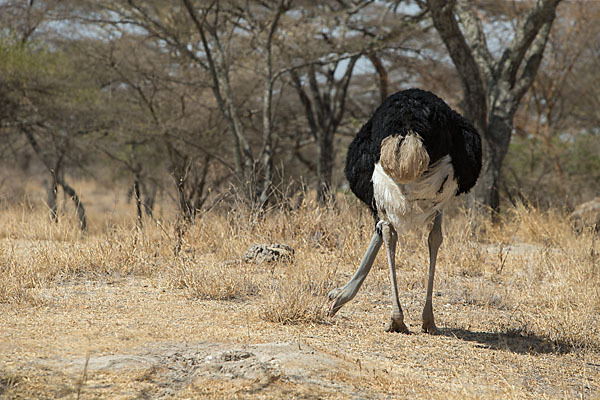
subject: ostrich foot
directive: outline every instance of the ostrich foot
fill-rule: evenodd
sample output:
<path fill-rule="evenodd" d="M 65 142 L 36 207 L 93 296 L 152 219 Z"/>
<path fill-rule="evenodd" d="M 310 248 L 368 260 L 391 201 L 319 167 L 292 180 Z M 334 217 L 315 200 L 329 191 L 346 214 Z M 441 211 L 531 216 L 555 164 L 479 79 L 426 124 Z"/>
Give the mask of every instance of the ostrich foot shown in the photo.
<path fill-rule="evenodd" d="M 395 332 L 407 334 L 410 334 L 410 332 L 404 323 L 402 319 L 392 317 L 387 325 L 385 329 L 386 332 Z"/>
<path fill-rule="evenodd" d="M 423 310 L 422 317 L 423 324 L 422 325 L 422 333 L 437 334 L 437 328 L 435 324 L 434 319 L 433 311 L 430 300 L 428 300 Z"/>
<path fill-rule="evenodd" d="M 428 319 L 430 320 L 424 320 L 422 326 L 422 332 L 424 333 L 433 334 L 437 334 L 438 330 L 435 324 L 433 319 Z"/>

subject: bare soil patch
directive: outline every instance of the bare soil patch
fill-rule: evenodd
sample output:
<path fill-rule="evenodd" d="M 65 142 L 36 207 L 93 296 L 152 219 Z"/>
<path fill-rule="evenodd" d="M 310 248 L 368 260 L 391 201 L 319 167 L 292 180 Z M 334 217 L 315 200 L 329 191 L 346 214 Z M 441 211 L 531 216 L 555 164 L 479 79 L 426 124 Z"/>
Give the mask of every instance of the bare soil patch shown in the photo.
<path fill-rule="evenodd" d="M 412 335 L 386 334 L 382 327 L 388 312 L 383 293 L 365 293 L 330 323 L 290 326 L 265 322 L 257 317 L 256 304 L 233 301 L 198 301 L 139 277 L 126 277 L 119 279 L 93 281 L 77 280 L 44 291 L 48 304 L 36 307 L 2 306 L 0 352 L 3 356 L 0 365 L 0 393 L 6 398 L 108 398 L 174 398 L 185 397 L 208 398 L 363 398 L 420 397 L 479 398 L 516 397 L 520 398 L 593 397 L 599 395 L 600 355 L 594 351 L 563 346 L 547 339 L 505 329 L 488 330 L 492 324 L 510 317 L 492 310 L 486 319 L 477 314 L 487 312 L 472 306 L 441 306 L 439 313 L 441 334 L 436 336 L 417 333 Z M 418 306 L 409 302 L 407 309 L 411 331 L 418 332 Z M 437 295 L 438 304 L 444 301 L 445 293 Z M 469 327 L 468 320 L 485 321 Z"/>
<path fill-rule="evenodd" d="M 434 336 L 420 333 L 428 265 L 426 245 L 418 234 L 401 238 L 397 255 L 400 298 L 411 335 L 384 333 L 390 310 L 390 283 L 383 251 L 356 297 L 331 319 L 325 317 L 329 291 L 344 284 L 353 274 L 372 233 L 372 219 L 352 204 L 341 202 L 335 210 L 309 206 L 294 211 L 273 210 L 260 219 L 245 210 L 204 215 L 178 240 L 175 223 L 149 221 L 139 230 L 134 219 L 116 224 L 105 218 L 90 219 L 91 232 L 84 236 L 67 219 L 51 225 L 44 210 L 5 210 L 0 213 L 0 359 L 0 398 L 17 399 L 44 398 L 268 398 L 373 398 L 518 399 L 600 398 L 600 242 L 592 231 L 574 233 L 565 215 L 522 208 L 512 210 L 501 224 L 473 225 L 466 215 L 458 213 L 444 223 L 444 241 L 439 256 L 433 303 L 439 334 Z M 293 255 L 259 263 L 242 260 L 244 252 L 255 243 L 285 243 L 295 250 Z"/>

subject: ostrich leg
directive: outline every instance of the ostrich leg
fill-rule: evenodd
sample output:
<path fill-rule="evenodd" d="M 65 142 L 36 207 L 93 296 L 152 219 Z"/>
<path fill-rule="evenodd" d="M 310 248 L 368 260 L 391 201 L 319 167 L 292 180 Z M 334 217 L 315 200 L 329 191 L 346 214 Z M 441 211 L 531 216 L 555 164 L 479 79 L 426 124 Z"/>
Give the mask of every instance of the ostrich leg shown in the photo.
<path fill-rule="evenodd" d="M 421 331 L 432 334 L 436 333 L 437 328 L 434 322 L 434 319 L 432 307 L 432 297 L 435 269 L 438 250 L 443 240 L 441 227 L 442 223 L 442 212 L 440 211 L 436 216 L 429 234 L 428 240 L 429 254 L 430 258 L 429 273 L 425 306 L 424 307 L 422 317 L 423 323 Z"/>
<path fill-rule="evenodd" d="M 381 228 L 384 223 L 380 221 L 377 225 L 375 232 L 367 249 L 359 267 L 349 282 L 343 287 L 332 290 L 328 295 L 329 299 L 333 301 L 330 306 L 328 315 L 332 318 L 341 307 L 355 296 L 367 275 L 368 275 L 382 243 L 382 239 Z"/>
<path fill-rule="evenodd" d="M 384 223 L 382 227 L 382 234 L 386 249 L 387 257 L 390 273 L 390 277 L 392 292 L 392 309 L 391 318 L 385 330 L 388 332 L 393 332 L 410 333 L 403 320 L 404 319 L 402 309 L 399 302 L 398 295 L 398 291 L 396 279 L 395 260 L 395 252 L 397 240 L 397 233 L 390 223 Z"/>

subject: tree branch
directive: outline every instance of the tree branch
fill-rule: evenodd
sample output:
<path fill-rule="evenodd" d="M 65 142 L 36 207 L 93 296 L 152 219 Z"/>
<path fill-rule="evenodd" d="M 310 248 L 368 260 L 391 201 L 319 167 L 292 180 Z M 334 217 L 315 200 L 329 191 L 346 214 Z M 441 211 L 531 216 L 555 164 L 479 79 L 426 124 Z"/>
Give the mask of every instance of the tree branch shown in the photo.
<path fill-rule="evenodd" d="M 537 0 L 535 6 L 523 21 L 517 28 L 515 35 L 511 43 L 504 52 L 496 67 L 496 72 L 506 81 L 512 85 L 515 82 L 518 69 L 521 64 L 526 53 L 542 28 L 548 21 L 552 22 L 555 17 L 555 11 L 556 7 L 561 0 Z"/>
<path fill-rule="evenodd" d="M 387 71 L 380 58 L 377 54 L 373 52 L 368 54 L 368 57 L 375 69 L 377 73 L 379 79 L 379 83 L 380 97 L 382 103 L 388 96 L 389 86 L 389 79 Z"/>
<path fill-rule="evenodd" d="M 335 95 L 333 101 L 333 105 L 332 116 L 330 120 L 329 129 L 337 127 L 341 121 L 345 110 L 345 102 L 349 85 L 354 69 L 356 62 L 360 56 L 356 56 L 351 58 L 344 75 L 339 81 L 337 86 Z"/>
<path fill-rule="evenodd" d="M 444 0 L 428 0 L 428 4 L 430 9 L 434 25 L 439 33 L 461 78 L 461 82 L 463 87 L 466 112 L 468 116 L 474 123 L 479 130 L 483 132 L 486 125 L 487 111 L 487 100 L 485 94 L 485 86 L 482 80 L 482 74 L 469 46 L 460 29 L 454 13 L 455 0 L 448 1 Z"/>
<path fill-rule="evenodd" d="M 515 109 L 522 97 L 532 84 L 540 65 L 553 21 L 554 19 L 554 13 L 552 18 L 548 19 L 541 28 L 531 46 L 530 53 L 525 62 L 525 66 L 519 78 L 511 91 L 516 100 Z"/>
<path fill-rule="evenodd" d="M 254 162 L 252 153 L 249 143 L 244 135 L 243 130 L 229 85 L 229 79 L 224 65 L 217 66 L 212 54 L 211 47 L 209 46 L 204 27 L 207 13 L 205 12 L 203 22 L 198 19 L 190 0 L 182 0 L 185 7 L 197 30 L 200 35 L 202 44 L 206 55 L 213 84 L 212 89 L 220 109 L 227 121 L 231 133 L 236 144 L 235 149 L 236 166 L 238 174 L 250 173 Z M 217 55 L 223 63 L 223 50 L 220 45 L 217 32 L 214 27 L 206 26 L 217 42 L 216 45 L 218 50 Z M 218 9 L 218 2 L 215 0 L 210 5 L 207 11 L 216 4 Z M 242 161 L 242 153 L 245 159 Z M 224 86 L 221 90 L 221 84 Z M 218 20 L 214 22 L 217 24 Z"/>
<path fill-rule="evenodd" d="M 310 130 L 313 134 L 317 132 L 317 127 L 312 108 L 312 104 L 309 97 L 304 90 L 299 76 L 296 70 L 292 69 L 290 74 L 292 78 L 293 84 L 305 109 L 305 114 L 307 118 L 309 124 Z"/>
<path fill-rule="evenodd" d="M 481 20 L 478 16 L 472 4 L 465 0 L 458 0 L 457 5 L 457 15 L 464 29 L 472 50 L 475 61 L 482 72 L 484 78 L 489 82 L 493 77 L 493 59 L 488 48 Z"/>

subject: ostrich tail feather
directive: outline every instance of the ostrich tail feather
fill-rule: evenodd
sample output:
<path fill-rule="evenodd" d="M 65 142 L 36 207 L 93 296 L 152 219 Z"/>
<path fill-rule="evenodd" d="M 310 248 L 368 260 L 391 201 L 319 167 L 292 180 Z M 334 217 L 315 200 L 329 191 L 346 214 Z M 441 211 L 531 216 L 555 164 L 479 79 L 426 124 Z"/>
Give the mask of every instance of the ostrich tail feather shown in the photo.
<path fill-rule="evenodd" d="M 425 171 L 428 167 L 430 159 L 423 143 L 423 139 L 419 135 L 411 131 L 405 136 L 388 136 L 382 141 L 381 148 L 380 163 L 386 173 L 396 182 L 401 184 L 408 183 L 422 176 Z"/>

